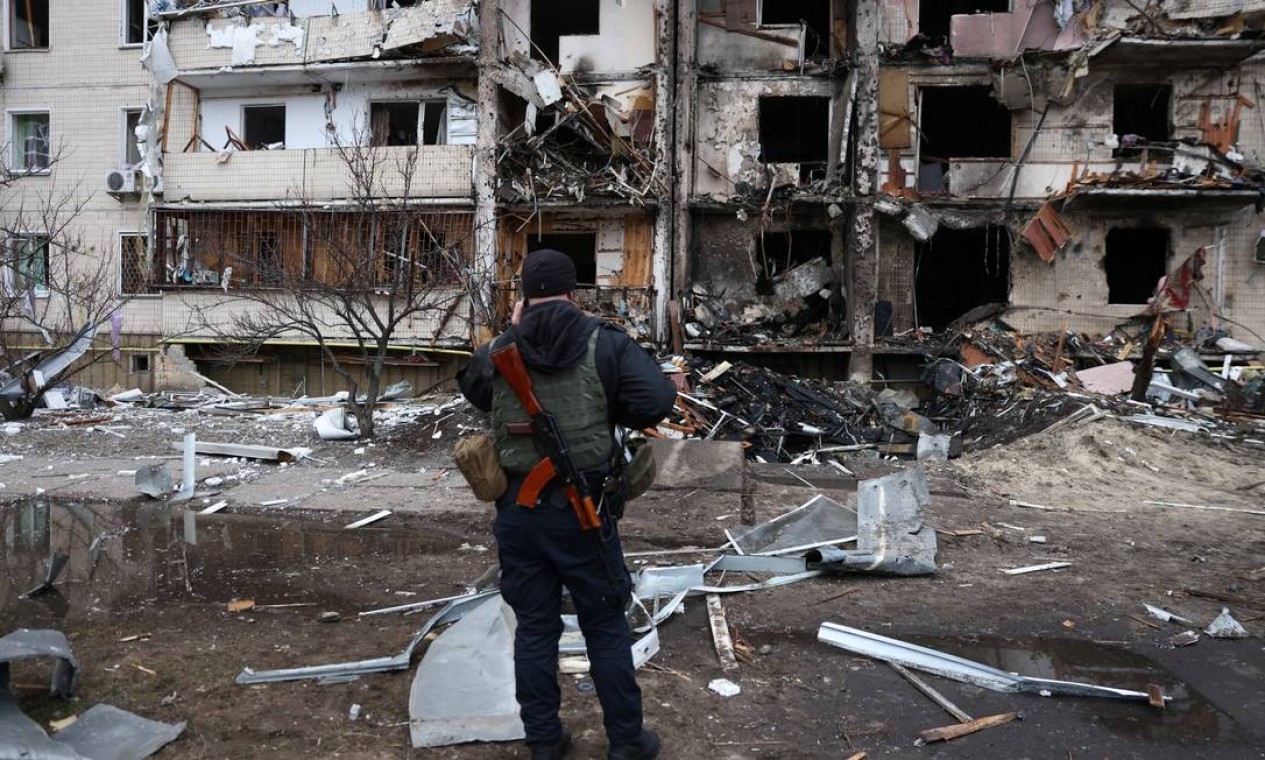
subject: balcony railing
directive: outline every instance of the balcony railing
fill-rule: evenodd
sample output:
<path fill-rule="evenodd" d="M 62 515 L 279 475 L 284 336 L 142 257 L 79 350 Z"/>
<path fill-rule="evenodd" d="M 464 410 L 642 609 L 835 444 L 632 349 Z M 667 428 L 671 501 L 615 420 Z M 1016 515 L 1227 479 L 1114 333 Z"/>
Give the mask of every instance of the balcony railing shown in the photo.
<path fill-rule="evenodd" d="M 334 148 L 321 149 L 240 151 L 229 154 L 225 161 L 220 154 L 208 152 L 167 154 L 164 159 L 164 199 L 168 202 L 187 200 L 197 201 L 330 200 L 353 198 L 361 195 L 355 184 L 346 159 Z M 466 145 L 443 145 L 354 149 L 378 152 L 373 195 L 377 197 L 402 198 L 466 198 L 472 195 L 472 169 L 473 147 Z"/>

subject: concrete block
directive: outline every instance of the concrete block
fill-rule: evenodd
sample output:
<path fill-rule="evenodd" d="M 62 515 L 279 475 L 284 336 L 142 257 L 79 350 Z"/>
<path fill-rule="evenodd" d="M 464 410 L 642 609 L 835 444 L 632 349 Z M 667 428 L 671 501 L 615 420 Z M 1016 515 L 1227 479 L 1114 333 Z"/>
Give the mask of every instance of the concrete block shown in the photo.
<path fill-rule="evenodd" d="M 674 440 L 651 440 L 658 468 L 658 474 L 655 485 L 655 489 L 674 489 L 685 490 L 702 489 L 713 491 L 741 492 L 743 487 L 745 462 L 741 443 L 726 441 Z"/>

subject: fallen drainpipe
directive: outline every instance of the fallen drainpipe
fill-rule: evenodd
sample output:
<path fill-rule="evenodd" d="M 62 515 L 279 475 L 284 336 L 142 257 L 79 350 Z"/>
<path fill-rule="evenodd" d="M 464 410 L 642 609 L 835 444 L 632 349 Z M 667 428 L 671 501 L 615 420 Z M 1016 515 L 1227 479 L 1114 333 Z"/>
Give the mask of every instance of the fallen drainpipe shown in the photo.
<path fill-rule="evenodd" d="M 822 623 L 818 632 L 818 640 L 839 648 L 889 663 L 894 663 L 999 692 L 1038 694 L 1042 696 L 1077 696 L 1149 701 L 1149 693 L 1088 684 L 1022 676 L 1006 672 L 974 661 L 834 623 Z"/>
<path fill-rule="evenodd" d="M 359 661 L 266 671 L 255 671 L 247 666 L 236 678 L 236 684 L 253 684 L 312 679 L 341 679 L 382 672 L 408 669 L 415 649 L 436 626 L 457 621 L 486 598 L 500 592 L 493 591 L 465 596 L 452 600 L 440 611 L 431 617 L 412 639 L 402 652 L 394 656 L 373 658 Z"/>

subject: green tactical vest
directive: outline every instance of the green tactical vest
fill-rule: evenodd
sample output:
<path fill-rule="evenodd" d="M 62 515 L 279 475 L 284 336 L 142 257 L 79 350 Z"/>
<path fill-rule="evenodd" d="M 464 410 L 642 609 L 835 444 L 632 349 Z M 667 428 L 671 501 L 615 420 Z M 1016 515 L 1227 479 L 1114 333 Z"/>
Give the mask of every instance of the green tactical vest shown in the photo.
<path fill-rule="evenodd" d="M 608 461 L 613 445 L 613 432 L 609 421 L 606 394 L 596 367 L 595 352 L 599 328 L 594 328 L 590 336 L 585 358 L 576 366 L 552 373 L 545 373 L 529 368 L 533 389 L 542 407 L 557 416 L 570 449 L 575 466 L 582 471 L 593 469 Z M 501 466 L 512 476 L 524 476 L 544 458 L 531 436 L 510 436 L 507 431 L 509 423 L 526 422 L 530 419 L 517 396 L 506 380 L 498 372 L 493 382 L 492 424 L 494 437 Z"/>

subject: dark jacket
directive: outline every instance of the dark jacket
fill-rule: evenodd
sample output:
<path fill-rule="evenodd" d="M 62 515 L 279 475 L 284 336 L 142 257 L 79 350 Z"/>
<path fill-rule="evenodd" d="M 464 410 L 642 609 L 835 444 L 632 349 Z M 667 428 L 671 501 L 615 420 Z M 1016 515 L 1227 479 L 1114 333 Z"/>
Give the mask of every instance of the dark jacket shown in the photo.
<path fill-rule="evenodd" d="M 653 358 L 630 338 L 621 328 L 584 314 L 574 304 L 564 301 L 550 301 L 525 308 L 519 325 L 510 329 L 528 366 L 542 372 L 573 367 L 584 359 L 589 336 L 594 329 L 600 330 L 595 349 L 597 370 L 606 394 L 610 419 L 616 424 L 635 430 L 653 426 L 666 417 L 673 407 L 676 395 L 674 386 L 664 375 Z M 476 350 L 468 366 L 457 374 L 461 393 L 475 406 L 484 411 L 491 411 L 495 368 L 488 354 L 490 343 Z M 564 415 L 566 410 L 548 410 Z"/>

